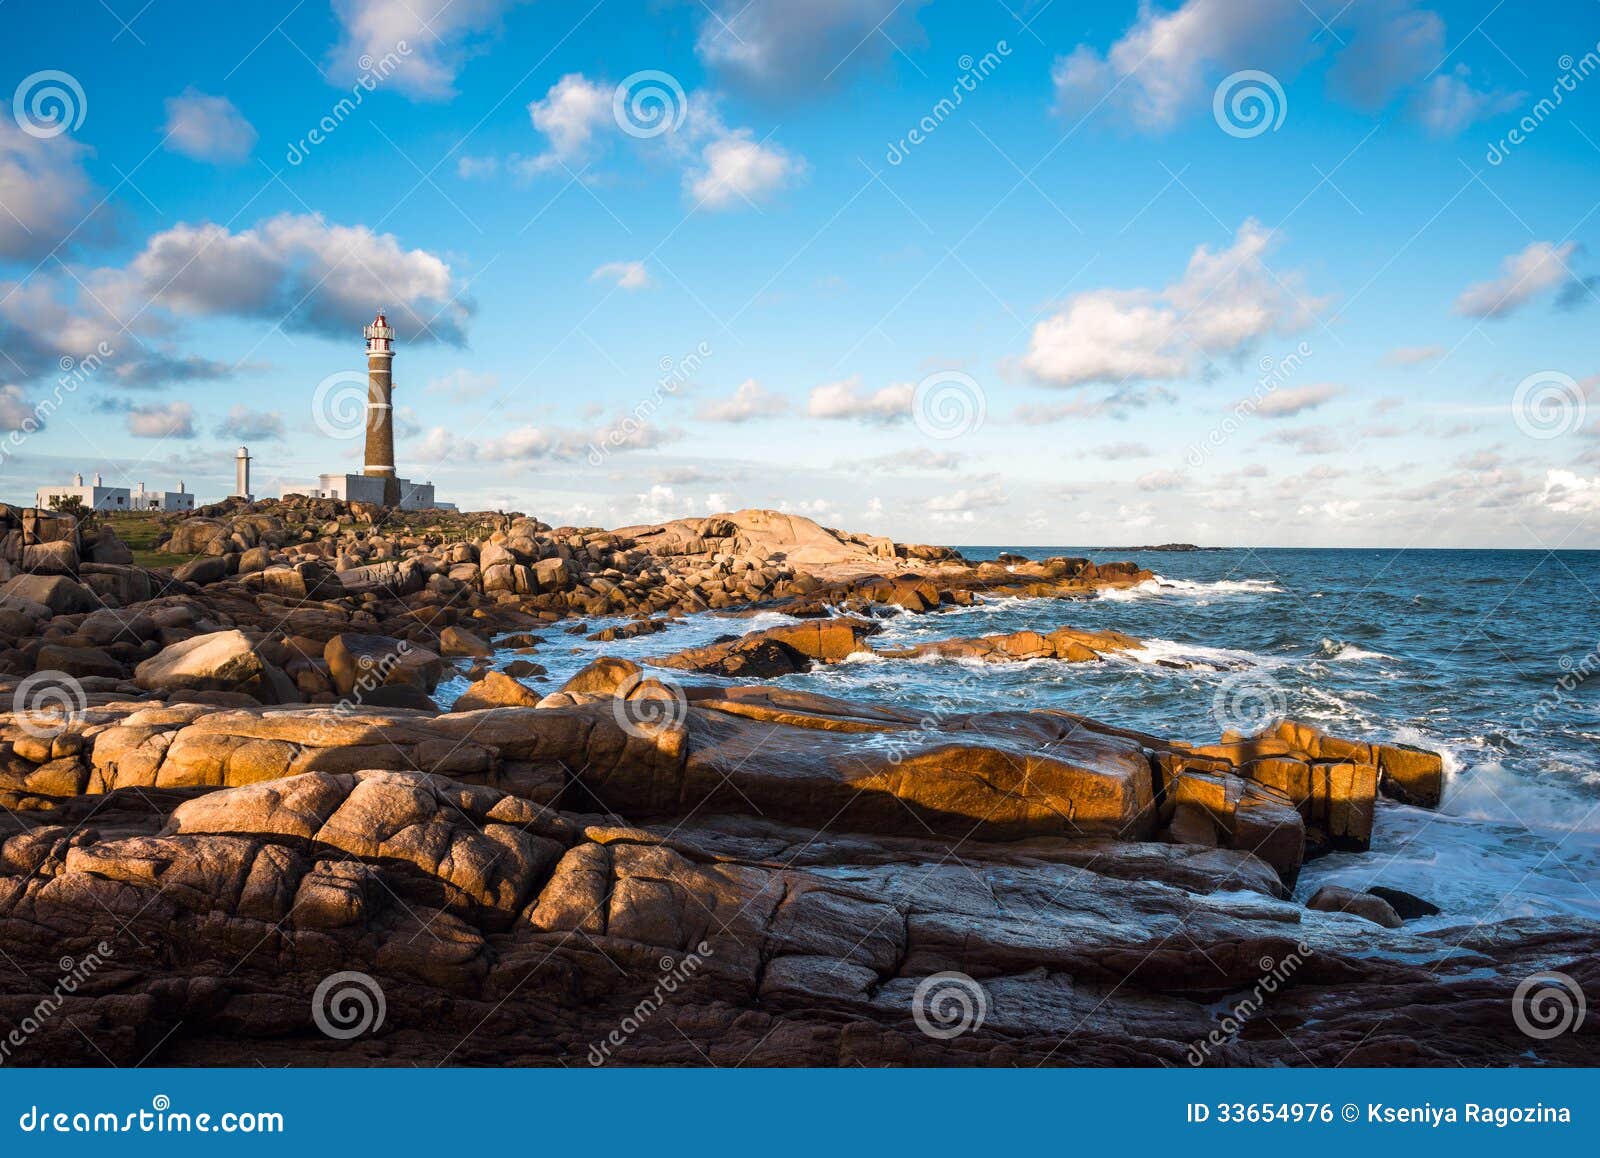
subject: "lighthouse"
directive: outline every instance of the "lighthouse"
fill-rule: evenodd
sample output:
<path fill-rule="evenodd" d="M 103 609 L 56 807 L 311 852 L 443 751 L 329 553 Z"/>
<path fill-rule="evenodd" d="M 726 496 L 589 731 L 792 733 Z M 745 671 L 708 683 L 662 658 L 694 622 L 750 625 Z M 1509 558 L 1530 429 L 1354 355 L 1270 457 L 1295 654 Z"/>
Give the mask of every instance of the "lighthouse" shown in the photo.
<path fill-rule="evenodd" d="M 389 326 L 384 312 L 380 308 L 372 324 L 364 328 L 367 354 L 368 390 L 364 476 L 383 480 L 382 503 L 387 506 L 398 506 L 402 500 L 395 467 L 392 394 L 393 387 L 392 374 L 394 329 Z"/>
<path fill-rule="evenodd" d="M 250 489 L 250 463 L 252 459 L 247 447 L 240 446 L 235 454 L 236 474 L 236 486 L 234 494 L 248 501 L 254 501 Z M 181 483 L 179 489 L 183 490 Z"/>
<path fill-rule="evenodd" d="M 392 370 L 395 331 L 388 323 L 385 312 L 379 308 L 372 323 L 363 327 L 368 371 L 364 459 L 361 473 L 321 473 L 315 486 L 284 484 L 281 492 L 284 497 L 294 495 L 372 504 L 409 511 L 429 509 L 455 510 L 455 504 L 437 500 L 433 483 L 399 478 L 396 467 L 392 396 L 393 387 Z"/>

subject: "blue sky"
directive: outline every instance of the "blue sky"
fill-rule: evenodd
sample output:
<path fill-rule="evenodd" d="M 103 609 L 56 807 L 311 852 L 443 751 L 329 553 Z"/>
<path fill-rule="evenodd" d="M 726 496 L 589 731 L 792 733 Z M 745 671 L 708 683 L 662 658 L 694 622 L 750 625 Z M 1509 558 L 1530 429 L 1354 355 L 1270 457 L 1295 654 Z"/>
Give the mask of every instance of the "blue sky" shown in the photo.
<path fill-rule="evenodd" d="M 1599 547 L 1600 471 L 1594 393 L 1600 187 L 1600 10 L 1595 5 L 1217 0 L 1161 5 L 866 0 L 520 3 L 497 0 L 339 0 L 242 7 L 112 0 L 75 6 L 71 21 L 40 5 L 0 7 L 13 112 L 0 123 L 0 496 L 16 502 L 78 470 L 220 497 L 230 486 L 234 446 L 252 446 L 258 494 L 360 461 L 341 403 L 362 363 L 359 325 L 380 304 L 396 319 L 400 468 L 465 506 L 525 509 L 551 522 L 615 525 L 750 506 L 781 507 L 854 529 L 941 542 Z"/>

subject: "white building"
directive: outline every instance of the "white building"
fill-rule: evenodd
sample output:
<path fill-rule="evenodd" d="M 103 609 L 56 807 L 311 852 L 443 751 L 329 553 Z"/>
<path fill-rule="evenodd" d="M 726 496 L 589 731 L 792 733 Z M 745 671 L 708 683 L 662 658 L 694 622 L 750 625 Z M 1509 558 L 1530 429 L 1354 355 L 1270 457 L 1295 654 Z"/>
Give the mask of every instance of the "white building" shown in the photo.
<path fill-rule="evenodd" d="M 52 500 L 79 498 L 86 509 L 98 511 L 185 511 L 194 509 L 194 495 L 186 490 L 184 483 L 180 481 L 175 491 L 148 491 L 141 481 L 134 489 L 104 486 L 102 475 L 96 473 L 92 485 L 85 485 L 81 472 L 74 477 L 72 485 L 48 486 L 36 490 L 35 506 L 41 509 L 51 509 Z"/>
<path fill-rule="evenodd" d="M 126 511 L 130 509 L 130 492 L 128 488 L 105 486 L 101 475 L 97 472 L 92 485 L 85 485 L 83 474 L 75 474 L 73 484 L 39 488 L 36 492 L 35 506 L 40 509 L 51 509 L 52 501 L 78 498 L 86 509 L 98 511 Z"/>
<path fill-rule="evenodd" d="M 142 481 L 130 493 L 130 509 L 142 511 L 151 510 L 165 512 L 194 510 L 194 495 L 186 490 L 184 482 L 180 479 L 176 491 L 147 491 Z"/>
<path fill-rule="evenodd" d="M 317 487 L 311 488 L 284 486 L 281 493 L 285 496 L 296 493 L 316 498 L 383 504 L 386 480 L 381 477 L 351 473 L 320 475 Z M 429 509 L 456 510 L 456 504 L 436 501 L 434 483 L 417 483 L 402 478 L 395 480 L 400 494 L 399 508 L 403 510 L 418 510 Z"/>

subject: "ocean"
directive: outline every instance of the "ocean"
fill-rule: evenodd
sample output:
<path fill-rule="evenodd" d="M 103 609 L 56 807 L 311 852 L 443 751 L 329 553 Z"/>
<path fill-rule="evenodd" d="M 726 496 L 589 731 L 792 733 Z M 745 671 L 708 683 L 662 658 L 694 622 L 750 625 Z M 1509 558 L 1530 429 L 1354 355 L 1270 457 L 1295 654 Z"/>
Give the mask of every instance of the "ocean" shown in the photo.
<path fill-rule="evenodd" d="M 1330 881 L 1362 889 L 1376 883 L 1412 891 L 1442 906 L 1441 925 L 1566 913 L 1600 919 L 1600 677 L 1600 568 L 1600 552 L 1244 548 L 1183 552 L 1107 551 L 1081 547 L 960 547 L 974 562 L 1012 551 L 1029 556 L 1086 555 L 1100 561 L 1131 559 L 1159 577 L 1136 588 L 1106 592 L 1088 600 L 998 599 L 940 613 L 892 616 L 876 647 L 1063 626 L 1122 631 L 1145 646 L 1099 663 L 861 660 L 784 678 L 783 685 L 936 713 L 1054 707 L 1178 739 L 1213 742 L 1226 725 L 1249 731 L 1282 714 L 1352 738 L 1400 740 L 1443 752 L 1447 771 L 1446 797 L 1438 812 L 1382 802 L 1370 852 L 1324 856 L 1306 865 L 1296 896 Z M 606 644 L 552 632 L 534 658 L 549 668 L 549 690 L 601 653 L 638 659 L 791 620 L 771 614 L 739 619 L 710 615 L 689 617 L 654 635 Z M 458 677 L 439 689 L 443 704 L 466 687 Z M 615 621 L 593 618 L 591 630 Z"/>

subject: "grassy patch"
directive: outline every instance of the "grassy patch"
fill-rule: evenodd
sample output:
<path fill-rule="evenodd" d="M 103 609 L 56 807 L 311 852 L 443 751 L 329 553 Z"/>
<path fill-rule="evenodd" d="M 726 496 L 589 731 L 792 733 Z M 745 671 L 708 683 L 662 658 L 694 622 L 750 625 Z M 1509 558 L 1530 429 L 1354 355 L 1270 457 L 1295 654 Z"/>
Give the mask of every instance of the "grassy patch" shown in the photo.
<path fill-rule="evenodd" d="M 158 514 L 150 512 L 105 513 L 102 518 L 132 551 L 134 564 L 146 568 L 176 568 L 194 556 L 172 554 L 155 550 L 156 544 L 168 531 Z"/>

